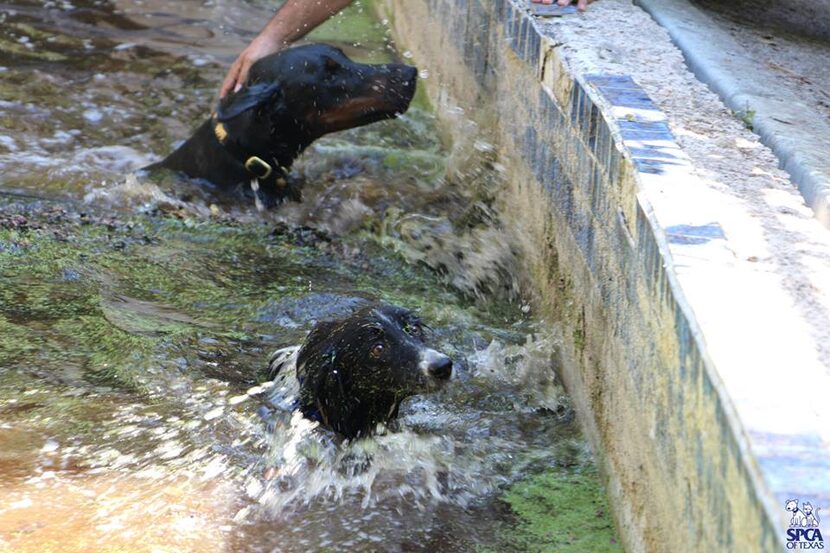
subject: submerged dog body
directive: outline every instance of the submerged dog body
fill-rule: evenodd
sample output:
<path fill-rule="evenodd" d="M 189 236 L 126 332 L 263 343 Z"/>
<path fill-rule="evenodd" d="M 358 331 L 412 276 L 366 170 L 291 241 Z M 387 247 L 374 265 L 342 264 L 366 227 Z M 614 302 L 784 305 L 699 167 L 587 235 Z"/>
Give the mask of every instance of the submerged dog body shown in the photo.
<path fill-rule="evenodd" d="M 267 206 L 287 198 L 299 200 L 299 195 L 286 181 L 287 172 L 296 157 L 315 140 L 326 134 L 396 117 L 407 109 L 414 94 L 417 72 L 414 67 L 403 65 L 369 65 L 353 62 L 340 49 L 326 45 L 316 44 L 291 48 L 263 58 L 253 65 L 246 85 L 220 101 L 217 111 L 179 148 L 162 161 L 146 168 L 150 170 L 161 168 L 182 172 L 193 178 L 203 179 L 215 185 L 219 191 L 230 192 L 250 183 L 254 191 Z"/>
<path fill-rule="evenodd" d="M 377 424 L 395 418 L 402 399 L 413 395 L 437 389 L 452 377 L 452 361 L 446 356 L 426 346 L 421 322 L 413 313 L 403 308 L 387 305 L 372 305 L 359 310 L 343 320 L 317 323 L 296 355 L 296 379 L 298 387 L 295 407 L 305 416 L 349 438 L 371 434 Z M 274 357 L 270 367 L 279 380 L 291 375 L 279 374 L 291 369 L 282 358 Z"/>

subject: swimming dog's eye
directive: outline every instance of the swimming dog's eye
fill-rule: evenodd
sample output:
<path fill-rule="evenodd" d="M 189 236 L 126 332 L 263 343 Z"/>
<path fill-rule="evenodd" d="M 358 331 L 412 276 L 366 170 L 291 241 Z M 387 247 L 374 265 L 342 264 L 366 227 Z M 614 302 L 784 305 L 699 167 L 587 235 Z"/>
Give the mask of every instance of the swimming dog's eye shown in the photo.
<path fill-rule="evenodd" d="M 383 353 L 385 350 L 385 345 L 382 343 L 377 343 L 372 347 L 371 351 L 371 355 L 376 358 L 380 357 Z"/>
<path fill-rule="evenodd" d="M 404 331 L 408 334 L 416 338 L 423 338 L 423 329 L 421 325 L 416 323 L 407 323 L 404 328 Z"/>

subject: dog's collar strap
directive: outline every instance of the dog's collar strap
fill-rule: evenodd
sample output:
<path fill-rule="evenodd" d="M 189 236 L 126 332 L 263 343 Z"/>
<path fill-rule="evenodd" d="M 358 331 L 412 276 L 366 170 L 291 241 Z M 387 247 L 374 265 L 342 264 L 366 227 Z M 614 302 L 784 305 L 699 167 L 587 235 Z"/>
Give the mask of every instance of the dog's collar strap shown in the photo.
<path fill-rule="evenodd" d="M 240 152 L 233 144 L 228 142 L 229 134 L 226 127 L 222 121 L 220 121 L 215 111 L 212 116 L 214 134 L 222 146 L 236 158 L 240 161 L 248 172 L 263 185 L 272 177 L 273 183 L 277 188 L 281 188 L 287 185 L 284 176 L 286 172 L 274 159 L 272 164 L 263 158 L 257 155 L 249 155 L 244 152 Z"/>

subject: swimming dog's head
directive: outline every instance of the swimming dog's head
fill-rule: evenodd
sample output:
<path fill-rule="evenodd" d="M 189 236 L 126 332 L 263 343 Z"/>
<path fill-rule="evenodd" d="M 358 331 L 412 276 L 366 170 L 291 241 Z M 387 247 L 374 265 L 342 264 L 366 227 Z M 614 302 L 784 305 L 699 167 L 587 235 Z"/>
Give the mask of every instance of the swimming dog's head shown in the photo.
<path fill-rule="evenodd" d="M 223 98 L 210 118 L 185 143 L 159 163 L 148 166 L 148 170 L 163 168 L 184 173 L 193 178 L 207 180 L 215 186 L 210 189 L 220 192 L 239 192 L 239 184 L 248 194 L 247 184 L 264 205 L 273 205 L 287 198 L 300 200 L 299 188 L 286 180 L 287 172 L 296 157 L 316 139 L 326 134 L 396 117 L 407 109 L 415 91 L 417 72 L 414 67 L 403 65 L 369 65 L 352 62 L 339 48 L 317 44 L 290 48 L 261 59 L 252 66 L 247 82 L 241 89 Z"/>
<path fill-rule="evenodd" d="M 413 313 L 403 308 L 386 305 L 375 305 L 361 309 L 342 321 L 319 323 L 311 332 L 299 352 L 297 362 L 297 376 L 300 386 L 300 408 L 306 416 L 317 420 L 349 438 L 370 433 L 377 423 L 389 420 L 396 416 L 401 401 L 408 396 L 436 389 L 451 378 L 453 370 L 450 358 L 426 346 L 423 325 Z"/>
<path fill-rule="evenodd" d="M 351 60 L 339 49 L 330 45 L 315 44 L 290 48 L 261 59 L 252 66 L 247 83 L 241 89 L 222 100 L 217 111 L 217 119 L 224 124 L 229 136 L 261 141 L 278 140 L 305 145 L 326 134 L 396 117 L 407 109 L 415 91 L 417 72 L 414 67 L 394 64 L 384 65 L 370 65 L 357 63 Z"/>

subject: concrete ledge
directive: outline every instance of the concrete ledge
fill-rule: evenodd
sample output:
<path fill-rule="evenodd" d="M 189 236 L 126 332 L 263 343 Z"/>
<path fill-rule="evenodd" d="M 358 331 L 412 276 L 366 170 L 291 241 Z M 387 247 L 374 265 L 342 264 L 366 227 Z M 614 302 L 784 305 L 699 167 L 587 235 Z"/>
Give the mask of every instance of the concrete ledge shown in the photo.
<path fill-rule="evenodd" d="M 737 255 L 726 229 L 754 228 L 750 213 L 702 180 L 666 125 L 666 117 L 637 83 L 625 75 L 576 73 L 569 65 L 558 37 L 544 34 L 521 2 L 510 0 L 380 0 L 400 40 L 431 73 L 426 82 L 448 127 L 458 141 L 471 141 L 469 118 L 482 124 L 482 137 L 499 142 L 499 153 L 510 177 L 499 207 L 514 241 L 519 244 L 539 309 L 561 333 L 561 373 L 603 468 L 621 536 L 628 551 L 782 551 L 786 533 L 783 499 L 798 496 L 823 506 L 830 502 L 830 372 L 821 345 L 778 274 Z M 793 421 L 794 408 L 804 412 Z"/>
<path fill-rule="evenodd" d="M 830 126 L 810 105 L 779 96 L 771 91 L 766 69 L 741 57 L 742 48 L 726 33 L 712 33 L 715 26 L 705 13 L 685 0 L 637 0 L 637 4 L 641 6 L 670 33 L 673 40 L 682 51 L 689 67 L 698 78 L 710 86 L 734 112 L 751 122 L 753 130 L 759 134 L 763 143 L 771 148 L 781 161 L 781 167 L 789 173 L 818 219 L 826 226 L 830 228 Z"/>

